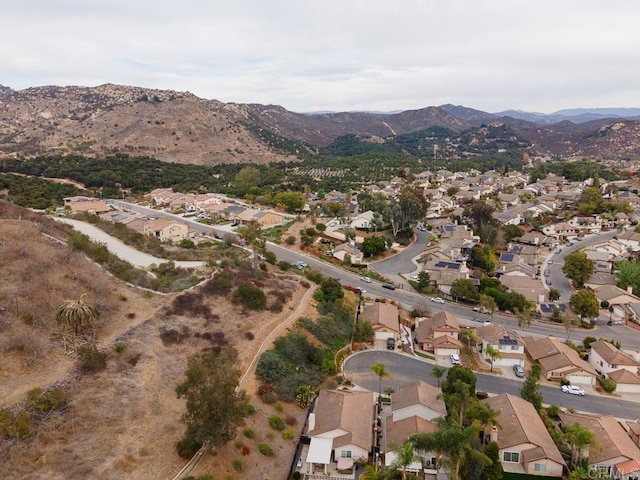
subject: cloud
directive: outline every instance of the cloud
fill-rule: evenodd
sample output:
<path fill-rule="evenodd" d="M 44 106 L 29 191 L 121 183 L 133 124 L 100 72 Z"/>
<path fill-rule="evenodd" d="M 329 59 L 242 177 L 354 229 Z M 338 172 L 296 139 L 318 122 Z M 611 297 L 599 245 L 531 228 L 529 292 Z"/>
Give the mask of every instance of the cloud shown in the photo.
<path fill-rule="evenodd" d="M 0 42 L 6 46 L 0 52 L 0 80 L 15 89 L 48 84 L 92 86 L 108 82 L 189 91 L 203 97 L 236 102 L 276 103 L 297 111 L 324 110 L 398 110 L 452 102 L 491 111 L 515 108 L 543 111 L 582 106 L 640 106 L 638 59 L 640 4 L 631 0 L 621 0 L 610 4 L 589 0 L 540 1 L 498 0 L 483 2 L 468 0 L 404 0 L 400 3 L 380 0 L 326 0 L 322 2 L 236 0 L 232 2 L 170 1 L 113 1 L 108 3 L 64 0 L 53 1 L 18 1 L 5 8 L 0 19 Z"/>

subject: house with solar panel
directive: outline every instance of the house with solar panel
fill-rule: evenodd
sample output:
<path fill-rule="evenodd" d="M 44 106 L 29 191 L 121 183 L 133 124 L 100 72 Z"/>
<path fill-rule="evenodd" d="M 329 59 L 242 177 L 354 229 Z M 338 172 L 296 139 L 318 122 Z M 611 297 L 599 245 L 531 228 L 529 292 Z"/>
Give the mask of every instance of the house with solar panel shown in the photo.
<path fill-rule="evenodd" d="M 431 260 L 426 262 L 423 270 L 429 273 L 431 282 L 435 283 L 440 291 L 446 294 L 450 294 L 451 286 L 456 279 L 469 279 L 469 270 L 465 263 L 459 262 L 439 260 Z"/>
<path fill-rule="evenodd" d="M 492 359 L 486 352 L 488 347 L 491 346 L 501 354 L 493 360 L 493 366 L 500 368 L 506 367 L 509 368 L 518 365 L 525 367 L 525 360 L 526 356 L 524 342 L 514 333 L 508 331 L 505 327 L 495 324 L 489 324 L 476 328 L 475 335 L 478 340 L 478 353 L 485 362 L 491 363 Z"/>

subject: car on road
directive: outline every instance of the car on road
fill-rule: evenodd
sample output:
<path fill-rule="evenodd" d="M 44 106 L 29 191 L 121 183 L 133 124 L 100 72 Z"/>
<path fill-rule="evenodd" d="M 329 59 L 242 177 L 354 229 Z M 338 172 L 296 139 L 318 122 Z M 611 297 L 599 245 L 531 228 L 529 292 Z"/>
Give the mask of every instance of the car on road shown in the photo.
<path fill-rule="evenodd" d="M 572 385 L 563 385 L 561 388 L 562 392 L 575 395 L 584 396 L 585 394 L 585 390 L 580 387 Z"/>
<path fill-rule="evenodd" d="M 396 286 L 392 284 L 384 283 L 381 286 L 384 288 L 391 290 L 395 290 L 396 288 Z"/>
<path fill-rule="evenodd" d="M 525 374 L 524 370 L 522 366 L 515 364 L 517 365 L 513 365 L 513 370 L 516 377 L 520 377 L 520 378 L 525 376 Z"/>
<path fill-rule="evenodd" d="M 295 264 L 296 267 L 300 270 L 301 270 L 307 267 L 307 264 L 303 261 L 297 261 Z"/>
<path fill-rule="evenodd" d="M 360 277 L 360 280 L 367 283 L 371 283 L 373 281 L 370 278 L 366 277 Z"/>
<path fill-rule="evenodd" d="M 459 365 L 461 364 L 461 360 L 459 355 L 454 353 L 450 355 L 450 358 L 452 365 Z"/>
<path fill-rule="evenodd" d="M 299 457 L 297 462 L 296 466 L 298 469 L 302 468 L 303 462 L 302 457 Z"/>
<path fill-rule="evenodd" d="M 409 278 L 413 280 L 418 280 L 419 278 L 418 274 L 412 273 L 408 275 Z"/>
<path fill-rule="evenodd" d="M 474 317 L 471 319 L 475 322 L 483 323 L 484 321 L 484 320 L 478 317 Z"/>
<path fill-rule="evenodd" d="M 558 254 L 562 252 L 562 250 L 563 249 L 559 248 L 555 250 L 555 253 Z"/>
<path fill-rule="evenodd" d="M 552 263 L 553 265 L 553 259 L 549 259 L 547 263 L 551 265 Z"/>
<path fill-rule="evenodd" d="M 544 272 L 544 276 L 547 277 L 551 274 L 550 273 L 549 269 L 546 269 Z"/>
<path fill-rule="evenodd" d="M 570 247 L 574 245 L 573 242 L 569 242 L 565 245 L 568 247 Z"/>
<path fill-rule="evenodd" d="M 396 349 L 395 348 L 395 339 L 390 337 L 391 338 L 387 338 L 387 349 L 392 350 Z"/>
<path fill-rule="evenodd" d="M 444 304 L 445 302 L 445 300 L 443 298 L 439 297 L 435 297 L 430 300 L 435 303 Z"/>
<path fill-rule="evenodd" d="M 546 285 L 550 286 L 552 285 L 552 281 L 550 279 L 546 279 Z"/>

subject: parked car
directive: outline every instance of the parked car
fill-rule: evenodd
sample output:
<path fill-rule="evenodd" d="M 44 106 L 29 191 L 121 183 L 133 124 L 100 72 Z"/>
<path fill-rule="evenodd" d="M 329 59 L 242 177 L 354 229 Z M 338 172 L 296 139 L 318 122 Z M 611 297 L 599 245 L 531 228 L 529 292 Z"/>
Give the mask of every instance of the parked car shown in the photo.
<path fill-rule="evenodd" d="M 549 259 L 547 263 L 549 264 L 553 264 L 553 259 Z"/>
<path fill-rule="evenodd" d="M 387 338 L 387 349 L 392 350 L 396 349 L 395 348 L 395 339 L 390 337 L 391 338 Z"/>
<path fill-rule="evenodd" d="M 573 246 L 573 242 L 569 242 L 565 245 L 568 247 L 569 247 Z"/>
<path fill-rule="evenodd" d="M 546 285 L 550 286 L 552 285 L 552 281 L 550 279 L 546 279 Z"/>
<path fill-rule="evenodd" d="M 473 317 L 472 321 L 473 320 L 475 322 L 483 323 L 484 322 L 483 319 L 482 319 L 478 317 Z"/>
<path fill-rule="evenodd" d="M 459 355 L 454 353 L 455 354 L 451 354 L 450 357 L 452 365 L 459 365 L 461 364 L 461 360 Z"/>
<path fill-rule="evenodd" d="M 302 468 L 303 462 L 302 457 L 299 457 L 297 462 L 296 466 L 298 469 Z"/>
<path fill-rule="evenodd" d="M 360 280 L 367 283 L 371 283 L 373 281 L 370 278 L 366 277 L 360 277 Z"/>
<path fill-rule="evenodd" d="M 396 286 L 392 284 L 384 283 L 383 282 L 382 287 L 391 290 L 395 290 L 396 288 Z"/>
<path fill-rule="evenodd" d="M 513 365 L 513 370 L 516 377 L 523 377 L 526 375 L 522 366 L 515 364 L 517 365 Z"/>
<path fill-rule="evenodd" d="M 307 264 L 303 261 L 297 261 L 295 264 L 296 267 L 300 270 L 301 270 L 307 267 Z"/>
<path fill-rule="evenodd" d="M 562 250 L 563 249 L 559 248 L 555 250 L 555 253 L 558 254 L 562 252 Z"/>
<path fill-rule="evenodd" d="M 550 275 L 550 272 L 547 268 L 544 272 L 544 276 L 547 277 Z"/>
<path fill-rule="evenodd" d="M 575 395 L 584 396 L 585 394 L 585 390 L 580 387 L 572 385 L 563 385 L 561 388 L 562 392 Z"/>
<path fill-rule="evenodd" d="M 435 297 L 431 299 L 432 302 L 437 303 L 444 304 L 445 302 L 445 300 L 443 298 L 439 297 Z"/>

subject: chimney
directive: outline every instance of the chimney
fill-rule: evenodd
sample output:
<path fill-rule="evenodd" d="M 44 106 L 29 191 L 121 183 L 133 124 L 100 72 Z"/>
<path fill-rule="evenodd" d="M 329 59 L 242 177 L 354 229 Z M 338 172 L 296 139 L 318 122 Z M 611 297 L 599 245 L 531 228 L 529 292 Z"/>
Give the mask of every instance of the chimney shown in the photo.
<path fill-rule="evenodd" d="M 492 426 L 490 434 L 490 441 L 492 442 L 496 442 L 497 444 L 498 438 L 498 429 L 495 425 L 493 426 Z"/>
<path fill-rule="evenodd" d="M 628 285 L 626 290 L 628 294 L 632 295 L 633 293 L 633 287 L 632 285 Z"/>

